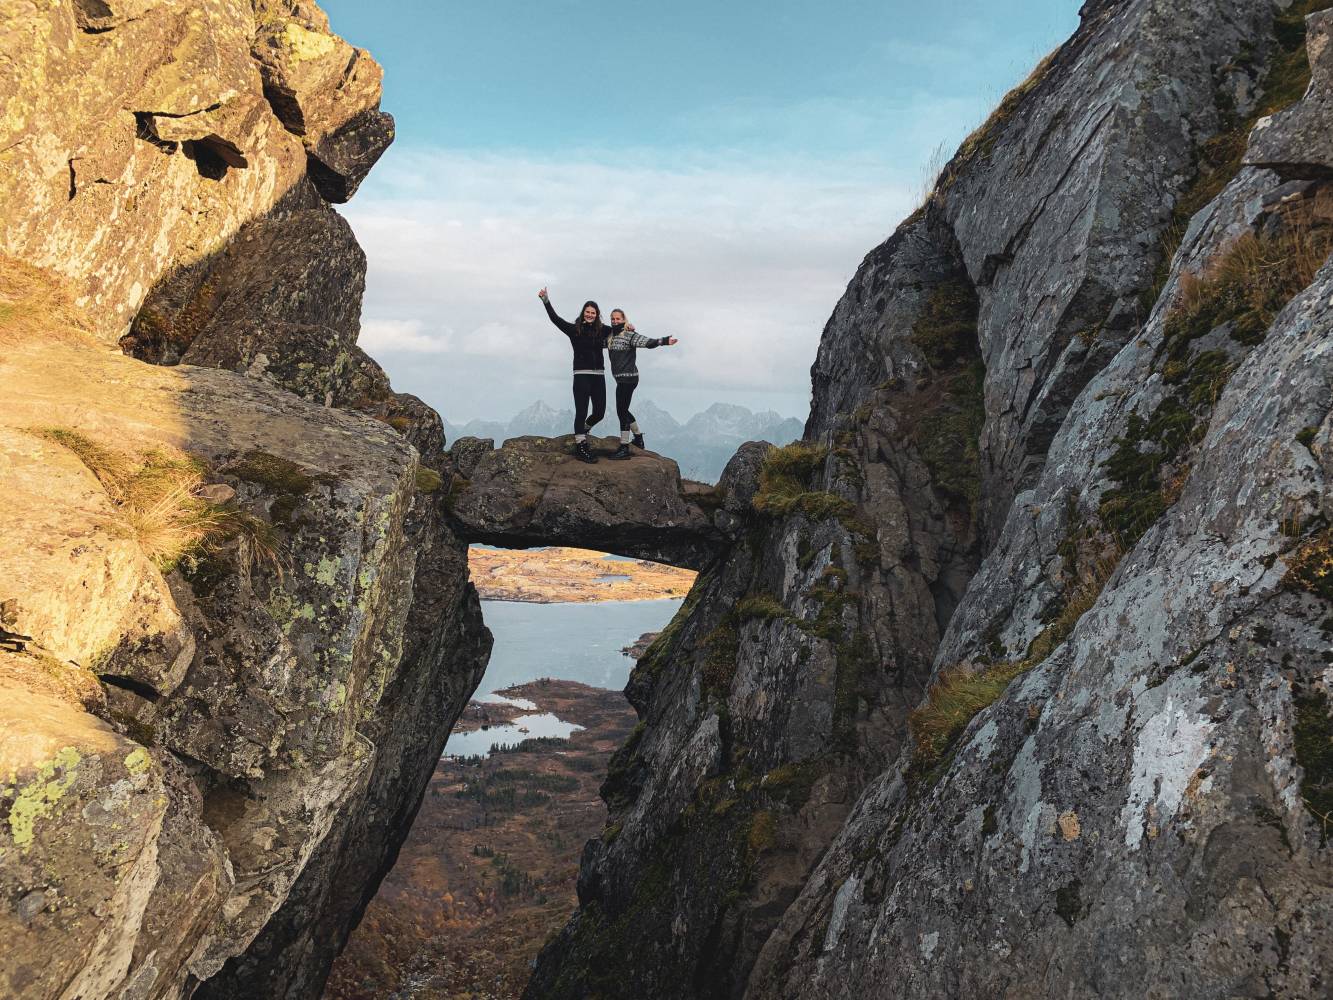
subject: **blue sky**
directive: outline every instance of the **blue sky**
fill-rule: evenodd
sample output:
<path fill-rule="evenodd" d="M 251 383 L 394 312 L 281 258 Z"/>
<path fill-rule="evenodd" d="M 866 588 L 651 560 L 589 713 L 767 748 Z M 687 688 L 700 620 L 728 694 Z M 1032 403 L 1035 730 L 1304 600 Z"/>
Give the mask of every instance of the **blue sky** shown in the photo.
<path fill-rule="evenodd" d="M 559 310 L 572 314 L 586 297 L 626 309 L 642 333 L 680 336 L 680 346 L 642 358 L 642 393 L 682 418 L 720 399 L 803 418 L 808 408 L 809 368 L 822 326 L 859 262 L 920 200 L 931 171 L 1013 84 L 1077 26 L 1077 0 L 964 0 L 637 4 L 559 0 L 544 4 L 324 0 L 335 31 L 371 52 L 385 68 L 384 107 L 398 118 L 398 139 L 345 211 L 371 259 L 362 341 L 402 388 L 422 396 L 452 421 L 506 417 L 536 399 L 567 407 L 569 346 L 547 325 L 534 292 L 546 283 Z"/>

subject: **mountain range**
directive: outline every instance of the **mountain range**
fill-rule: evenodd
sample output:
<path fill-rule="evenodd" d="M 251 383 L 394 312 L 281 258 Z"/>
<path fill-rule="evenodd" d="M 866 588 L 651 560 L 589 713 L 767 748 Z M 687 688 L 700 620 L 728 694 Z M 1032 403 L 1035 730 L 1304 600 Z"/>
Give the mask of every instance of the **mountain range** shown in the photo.
<path fill-rule="evenodd" d="M 634 411 L 650 449 L 676 459 L 685 477 L 709 483 L 715 483 L 726 463 L 742 443 L 753 440 L 763 440 L 780 445 L 801 437 L 804 427 L 800 420 L 769 411 L 754 412 L 741 405 L 716 403 L 682 423 L 650 400 L 634 403 Z M 509 438 L 532 435 L 554 437 L 569 433 L 572 429 L 573 409 L 558 409 L 539 399 L 506 422 L 475 419 L 459 426 L 444 421 L 445 431 L 450 441 L 463 437 L 492 438 L 497 444 Z M 616 434 L 615 414 L 608 412 L 608 417 L 593 430 L 604 434 Z"/>

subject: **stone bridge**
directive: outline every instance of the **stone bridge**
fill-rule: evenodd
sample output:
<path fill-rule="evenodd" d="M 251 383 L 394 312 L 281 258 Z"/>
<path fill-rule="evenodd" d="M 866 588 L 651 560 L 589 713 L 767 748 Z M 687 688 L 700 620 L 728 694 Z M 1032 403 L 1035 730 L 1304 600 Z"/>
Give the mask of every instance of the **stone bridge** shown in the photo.
<path fill-rule="evenodd" d="M 469 541 L 516 549 L 552 545 L 592 549 L 702 570 L 728 549 L 738 536 L 757 483 L 759 464 L 770 445 L 760 442 L 745 443 L 727 466 L 717 487 L 682 479 L 676 461 L 650 452 L 636 452 L 630 461 L 603 460 L 591 466 L 572 457 L 573 436 L 558 438 L 522 437 L 508 440 L 497 450 L 490 439 L 462 438 L 449 451 L 457 473 L 451 488 L 450 507 L 458 532 Z M 619 443 L 611 439 L 591 440 L 595 452 L 607 454 Z"/>

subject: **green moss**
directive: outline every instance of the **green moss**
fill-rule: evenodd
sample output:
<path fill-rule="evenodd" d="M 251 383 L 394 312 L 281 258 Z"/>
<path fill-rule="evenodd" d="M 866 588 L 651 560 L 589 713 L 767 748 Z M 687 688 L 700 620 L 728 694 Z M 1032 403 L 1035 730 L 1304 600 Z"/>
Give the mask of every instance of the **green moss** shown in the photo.
<path fill-rule="evenodd" d="M 416 488 L 419 492 L 430 493 L 436 492 L 441 486 L 443 482 L 441 475 L 436 471 L 425 466 L 418 466 L 415 476 L 415 482 Z"/>
<path fill-rule="evenodd" d="M 447 510 L 454 510 L 461 496 L 471 485 L 470 480 L 459 475 L 454 475 L 451 481 L 449 490 L 444 500 L 444 505 Z"/>
<path fill-rule="evenodd" d="M 799 764 L 793 763 L 784 764 L 768 772 L 761 781 L 761 788 L 785 804 L 794 812 L 801 810 L 809 799 L 815 781 L 826 772 L 827 768 L 817 762 L 804 762 Z"/>
<path fill-rule="evenodd" d="M 760 810 L 753 815 L 747 837 L 747 846 L 752 857 L 757 857 L 775 847 L 777 840 L 777 816 L 770 810 Z"/>
<path fill-rule="evenodd" d="M 993 803 L 988 803 L 985 808 L 983 814 L 983 819 L 980 832 L 983 838 L 987 838 L 993 834 L 998 830 L 998 824 L 996 816 L 996 810 Z"/>
<path fill-rule="evenodd" d="M 1319 432 L 1319 426 L 1309 426 L 1298 432 L 1295 439 L 1299 443 L 1309 449 L 1312 447 L 1313 443 Z"/>
<path fill-rule="evenodd" d="M 971 282 L 962 274 L 935 287 L 912 328 L 910 340 L 921 352 L 928 365 L 937 372 L 951 371 L 968 366 L 977 358 L 979 301 Z"/>
<path fill-rule="evenodd" d="M 737 667 L 739 645 L 734 619 L 729 616 L 706 636 L 703 641 L 702 687 L 705 693 L 724 699 L 729 692 Z"/>
<path fill-rule="evenodd" d="M 803 497 L 810 493 L 811 480 L 827 458 L 827 449 L 822 446 L 803 442 L 795 442 L 784 447 L 771 449 L 761 466 L 759 487 L 751 503 L 757 512 L 774 516 L 786 515 Z M 815 501 L 817 507 L 823 501 Z"/>
<path fill-rule="evenodd" d="M 1296 695 L 1294 701 L 1295 712 L 1294 739 L 1296 760 L 1303 772 L 1301 783 L 1302 797 L 1307 809 L 1323 823 L 1323 842 L 1327 840 L 1330 825 L 1333 821 L 1333 721 L 1330 717 L 1329 699 L 1324 691 L 1315 690 Z"/>
<path fill-rule="evenodd" d="M 741 622 L 753 620 L 767 621 L 786 617 L 787 613 L 782 604 L 772 595 L 762 593 L 748 594 L 738 602 L 735 609 L 736 619 Z"/>
<path fill-rule="evenodd" d="M 270 508 L 270 514 L 275 523 L 290 524 L 296 509 L 315 484 L 316 480 L 304 472 L 295 462 L 257 450 L 248 453 L 228 467 L 225 471 L 238 478 L 259 486 L 273 498 Z"/>
<path fill-rule="evenodd" d="M 932 485 L 943 498 L 975 519 L 981 495 L 980 438 L 985 423 L 984 389 L 985 369 L 978 360 L 949 381 L 945 398 L 934 412 L 917 423 L 914 436 L 922 459 L 930 470 Z"/>

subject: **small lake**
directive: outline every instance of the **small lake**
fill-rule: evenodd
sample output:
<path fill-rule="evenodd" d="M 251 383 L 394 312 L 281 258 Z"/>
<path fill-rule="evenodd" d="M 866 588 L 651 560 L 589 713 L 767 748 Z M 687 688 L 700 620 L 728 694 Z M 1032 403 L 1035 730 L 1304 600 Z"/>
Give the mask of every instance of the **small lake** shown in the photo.
<path fill-rule="evenodd" d="M 645 633 L 662 630 L 681 606 L 681 598 L 650 601 L 540 604 L 482 600 L 483 617 L 494 636 L 494 647 L 486 673 L 473 697 L 478 702 L 512 702 L 494 692 L 544 677 L 571 680 L 606 689 L 622 690 L 635 662 L 620 651 Z M 485 754 L 492 744 L 510 744 L 538 736 L 568 737 L 574 726 L 547 713 L 522 716 L 514 724 L 450 736 L 445 752 L 451 755 Z M 520 727 L 530 729 L 526 734 L 517 732 Z"/>

